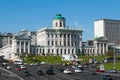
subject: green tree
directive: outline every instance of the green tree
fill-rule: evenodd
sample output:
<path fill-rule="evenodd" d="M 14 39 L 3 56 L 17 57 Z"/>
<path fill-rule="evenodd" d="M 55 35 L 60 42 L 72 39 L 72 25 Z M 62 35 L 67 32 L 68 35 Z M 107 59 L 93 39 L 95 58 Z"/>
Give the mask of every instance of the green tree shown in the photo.
<path fill-rule="evenodd" d="M 114 51 L 112 50 L 108 50 L 108 52 L 106 52 L 106 56 L 112 57 L 113 58 Z"/>

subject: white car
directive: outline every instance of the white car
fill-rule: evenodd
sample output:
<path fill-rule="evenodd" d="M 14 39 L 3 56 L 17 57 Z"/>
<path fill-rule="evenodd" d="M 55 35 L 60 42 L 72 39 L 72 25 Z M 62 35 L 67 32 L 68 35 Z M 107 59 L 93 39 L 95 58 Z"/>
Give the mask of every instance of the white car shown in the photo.
<path fill-rule="evenodd" d="M 22 69 L 26 69 L 25 65 L 20 65 L 21 70 Z"/>
<path fill-rule="evenodd" d="M 5 68 L 9 69 L 13 68 L 9 65 Z"/>
<path fill-rule="evenodd" d="M 78 67 L 81 68 L 83 66 L 79 64 Z"/>
<path fill-rule="evenodd" d="M 71 74 L 73 72 L 69 69 L 66 69 L 62 72 L 66 74 Z"/>
<path fill-rule="evenodd" d="M 82 70 L 78 68 L 76 68 L 75 67 L 74 72 L 78 73 L 82 72 Z"/>

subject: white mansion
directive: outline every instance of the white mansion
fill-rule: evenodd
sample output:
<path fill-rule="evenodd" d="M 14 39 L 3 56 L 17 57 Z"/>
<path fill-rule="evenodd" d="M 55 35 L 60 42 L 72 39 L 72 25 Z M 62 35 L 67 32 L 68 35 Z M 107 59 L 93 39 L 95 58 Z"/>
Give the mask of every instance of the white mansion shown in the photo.
<path fill-rule="evenodd" d="M 0 34 L 1 35 L 0 38 L 0 55 L 3 55 L 5 59 L 16 60 L 20 54 L 21 55 L 23 53 L 31 54 L 42 55 L 60 55 L 65 54 L 63 55 L 72 54 L 78 54 L 82 53 L 82 30 L 74 29 L 66 27 L 65 21 L 67 20 L 60 14 L 57 14 L 53 19 L 52 23 L 52 27 L 51 28 L 47 28 L 39 29 L 39 30 L 34 32 L 30 32 L 26 30 L 23 30 L 19 32 L 16 34 L 8 33 Z"/>

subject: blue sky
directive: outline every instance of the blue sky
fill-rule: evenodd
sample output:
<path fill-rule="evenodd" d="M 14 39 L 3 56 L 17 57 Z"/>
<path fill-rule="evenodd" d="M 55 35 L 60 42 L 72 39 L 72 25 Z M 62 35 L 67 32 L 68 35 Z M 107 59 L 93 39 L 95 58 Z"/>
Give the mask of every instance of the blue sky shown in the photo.
<path fill-rule="evenodd" d="M 66 18 L 66 25 L 71 27 L 74 28 L 81 28 L 83 31 L 83 41 L 86 41 L 94 38 L 94 22 L 95 20 L 103 18 L 120 20 L 120 0 L 0 0 L 0 31 L 3 32 L 18 32 L 23 29 L 26 29 L 30 31 L 35 31 L 46 26 L 51 26 L 52 24 L 52 20 L 55 15 L 59 13 L 63 15 L 62 16 Z"/>

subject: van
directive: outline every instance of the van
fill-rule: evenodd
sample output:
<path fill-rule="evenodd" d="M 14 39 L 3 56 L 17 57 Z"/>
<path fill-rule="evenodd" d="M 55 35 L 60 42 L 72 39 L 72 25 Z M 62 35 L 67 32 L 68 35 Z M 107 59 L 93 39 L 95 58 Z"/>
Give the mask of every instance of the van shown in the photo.
<path fill-rule="evenodd" d="M 23 61 L 14 61 L 14 64 L 21 64 L 19 65 L 23 64 Z"/>

